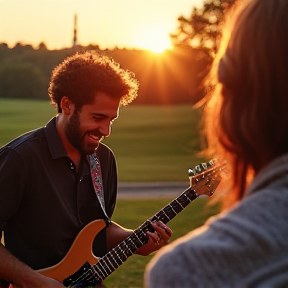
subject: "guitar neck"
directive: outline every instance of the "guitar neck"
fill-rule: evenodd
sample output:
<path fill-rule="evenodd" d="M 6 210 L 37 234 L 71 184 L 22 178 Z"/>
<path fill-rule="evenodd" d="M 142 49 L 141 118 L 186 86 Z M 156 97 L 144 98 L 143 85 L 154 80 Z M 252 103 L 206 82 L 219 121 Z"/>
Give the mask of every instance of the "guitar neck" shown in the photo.
<path fill-rule="evenodd" d="M 198 197 L 195 191 L 190 187 L 186 190 L 162 209 L 154 215 L 151 219 L 147 220 L 139 227 L 128 237 L 104 256 L 93 266 L 97 278 L 103 280 L 111 274 L 123 263 L 131 256 L 135 253 L 137 249 L 146 244 L 148 239 L 146 233 L 146 231 L 151 229 L 151 222 L 157 221 L 159 220 L 166 224 L 171 220 L 179 213 L 189 204 Z"/>

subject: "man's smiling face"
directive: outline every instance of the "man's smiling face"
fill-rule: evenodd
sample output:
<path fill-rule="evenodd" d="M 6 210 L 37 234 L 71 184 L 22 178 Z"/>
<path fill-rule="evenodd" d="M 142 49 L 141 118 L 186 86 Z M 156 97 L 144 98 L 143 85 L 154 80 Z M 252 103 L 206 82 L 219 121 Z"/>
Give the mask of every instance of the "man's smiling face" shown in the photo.
<path fill-rule="evenodd" d="M 67 138 L 72 145 L 82 154 L 93 154 L 98 147 L 100 142 L 104 137 L 109 137 L 111 130 L 111 125 L 116 118 L 118 117 L 119 113 L 119 99 L 114 99 L 107 94 L 100 92 L 95 94 L 94 102 L 90 104 L 83 105 L 80 111 L 75 110 L 68 121 L 65 126 L 65 133 Z"/>

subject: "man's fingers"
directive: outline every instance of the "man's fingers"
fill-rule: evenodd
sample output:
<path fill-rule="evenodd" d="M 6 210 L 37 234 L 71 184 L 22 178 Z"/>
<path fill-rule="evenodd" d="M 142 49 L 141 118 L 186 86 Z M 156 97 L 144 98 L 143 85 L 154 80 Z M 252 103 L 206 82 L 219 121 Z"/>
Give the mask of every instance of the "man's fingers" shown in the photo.
<path fill-rule="evenodd" d="M 167 244 L 172 234 L 172 230 L 162 222 L 160 221 L 156 221 L 158 222 L 152 222 L 151 224 L 156 232 L 153 232 L 147 231 L 147 234 L 153 239 L 154 243 L 155 243 L 160 246 L 163 246 Z"/>
<path fill-rule="evenodd" d="M 166 225 L 163 222 L 159 221 L 155 223 L 152 224 L 154 224 L 153 226 L 156 231 L 161 234 L 161 236 L 165 238 L 166 239 L 167 239 L 167 235 L 169 240 L 172 234 L 172 230 Z"/>
<path fill-rule="evenodd" d="M 156 223 L 158 227 L 159 227 L 164 230 L 164 231 L 168 236 L 169 234 L 169 238 L 172 234 L 172 230 L 166 225 L 160 221 Z"/>
<path fill-rule="evenodd" d="M 157 244 L 160 242 L 161 238 L 161 237 L 158 233 L 157 231 L 153 232 L 153 233 L 149 231 L 147 231 L 147 234 L 151 237 L 153 241 Z"/>

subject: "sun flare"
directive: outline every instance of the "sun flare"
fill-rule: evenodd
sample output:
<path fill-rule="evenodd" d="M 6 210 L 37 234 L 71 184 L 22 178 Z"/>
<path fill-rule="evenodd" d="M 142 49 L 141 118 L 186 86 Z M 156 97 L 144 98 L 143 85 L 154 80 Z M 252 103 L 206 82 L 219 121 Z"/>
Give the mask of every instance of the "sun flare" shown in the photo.
<path fill-rule="evenodd" d="M 166 50 L 166 49 L 170 49 L 172 48 L 171 43 L 168 32 L 163 28 L 159 27 L 149 27 L 145 29 L 141 30 L 135 40 L 135 46 L 139 47 L 139 48 L 152 51 L 156 53 L 160 53 Z"/>

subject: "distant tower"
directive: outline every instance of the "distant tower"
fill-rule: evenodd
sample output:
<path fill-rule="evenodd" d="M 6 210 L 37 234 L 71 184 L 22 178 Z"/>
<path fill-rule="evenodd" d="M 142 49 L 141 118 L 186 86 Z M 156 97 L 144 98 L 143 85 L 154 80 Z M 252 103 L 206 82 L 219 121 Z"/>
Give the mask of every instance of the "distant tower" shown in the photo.
<path fill-rule="evenodd" d="M 75 13 L 74 18 L 74 32 L 73 43 L 73 47 L 76 47 L 77 45 L 77 16 Z"/>

